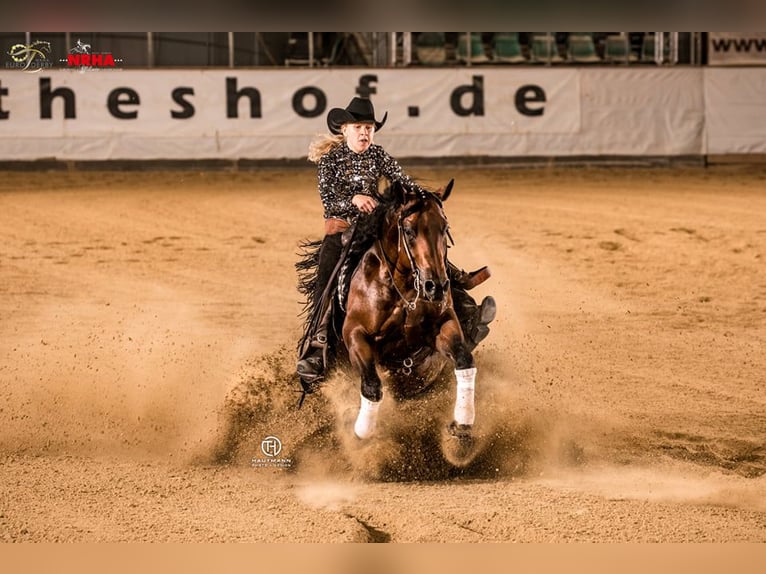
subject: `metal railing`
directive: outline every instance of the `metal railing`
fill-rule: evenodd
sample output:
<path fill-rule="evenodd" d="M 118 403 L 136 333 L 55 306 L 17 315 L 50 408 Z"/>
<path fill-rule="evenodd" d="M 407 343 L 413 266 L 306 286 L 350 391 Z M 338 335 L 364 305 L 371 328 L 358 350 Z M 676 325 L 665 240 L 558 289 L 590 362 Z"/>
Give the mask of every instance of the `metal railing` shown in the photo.
<path fill-rule="evenodd" d="M 402 67 L 432 65 L 418 59 L 418 40 L 421 33 L 407 32 L 356 33 L 348 32 L 208 32 L 186 33 L 161 32 L 115 33 L 82 32 L 42 33 L 0 33 L 0 46 L 6 54 L 11 45 L 21 42 L 28 44 L 36 40 L 50 41 L 58 58 L 64 58 L 77 40 L 90 44 L 94 52 L 110 52 L 120 57 L 121 67 L 130 68 L 181 67 L 218 67 L 235 68 L 285 66 L 351 66 Z M 542 33 L 513 33 L 524 38 L 520 42 L 523 58 L 514 62 L 524 64 L 577 64 L 583 62 L 572 55 L 568 39 L 575 36 L 591 36 L 595 50 L 590 62 L 600 64 L 703 65 L 704 33 L 693 32 L 599 33 Z M 439 65 L 462 66 L 505 63 L 494 52 L 494 33 L 450 32 L 444 34 L 445 60 Z M 615 36 L 623 38 L 625 43 L 625 59 L 606 57 L 606 38 L 610 35 L 612 44 Z M 546 60 L 533 53 L 533 40 L 544 36 L 552 50 Z M 652 53 L 644 52 L 647 43 L 652 43 Z M 478 58 L 473 52 L 479 49 Z"/>

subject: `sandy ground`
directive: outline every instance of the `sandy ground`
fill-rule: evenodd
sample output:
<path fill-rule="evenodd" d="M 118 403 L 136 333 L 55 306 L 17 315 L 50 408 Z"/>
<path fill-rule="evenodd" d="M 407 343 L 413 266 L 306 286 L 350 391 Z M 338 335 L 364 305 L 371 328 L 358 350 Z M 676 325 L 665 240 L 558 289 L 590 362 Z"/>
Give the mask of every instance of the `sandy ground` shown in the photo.
<path fill-rule="evenodd" d="M 766 542 L 766 490 L 766 169 L 408 170 L 434 188 L 454 176 L 457 185 L 446 206 L 456 242 L 451 259 L 467 269 L 489 263 L 494 277 L 475 291 L 496 296 L 499 311 L 490 336 L 477 350 L 477 454 L 465 469 L 452 468 L 441 455 L 440 432 L 451 406 L 449 389 L 398 405 L 385 398 L 380 438 L 361 445 L 349 439 L 359 388 L 350 374 L 338 373 L 298 411 L 298 383 L 291 377 L 301 306 L 293 267 L 300 239 L 318 237 L 322 222 L 313 171 L 125 173 L 2 173 L 0 192 L 0 540 L 18 542 L 228 541 L 547 542 Z M 261 442 L 271 435 L 280 439 L 283 451 L 274 459 L 262 454 Z"/>

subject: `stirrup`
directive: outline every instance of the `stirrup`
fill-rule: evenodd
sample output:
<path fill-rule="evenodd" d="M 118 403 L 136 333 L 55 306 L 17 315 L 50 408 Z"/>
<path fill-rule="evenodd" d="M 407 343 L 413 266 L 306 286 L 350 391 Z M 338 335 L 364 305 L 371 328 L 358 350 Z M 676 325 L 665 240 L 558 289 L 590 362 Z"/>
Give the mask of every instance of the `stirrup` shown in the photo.
<path fill-rule="evenodd" d="M 311 343 L 313 347 L 322 348 L 327 344 L 328 338 L 326 325 L 322 325 L 318 330 Z"/>
<path fill-rule="evenodd" d="M 491 272 L 488 266 L 486 266 L 469 273 L 464 273 L 456 280 L 457 286 L 467 291 L 472 289 L 487 280 L 491 276 Z"/>

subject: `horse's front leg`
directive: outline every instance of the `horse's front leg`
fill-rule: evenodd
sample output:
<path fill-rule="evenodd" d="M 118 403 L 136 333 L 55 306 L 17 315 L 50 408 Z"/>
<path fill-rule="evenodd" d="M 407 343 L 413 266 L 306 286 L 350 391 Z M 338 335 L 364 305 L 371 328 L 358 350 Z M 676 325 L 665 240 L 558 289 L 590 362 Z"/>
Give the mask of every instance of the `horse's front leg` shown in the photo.
<path fill-rule="evenodd" d="M 360 409 L 354 427 L 354 431 L 357 437 L 361 439 L 369 438 L 374 434 L 377 421 L 378 412 L 382 398 L 382 383 L 377 373 L 373 351 L 366 330 L 360 325 L 347 322 L 343 330 L 343 337 L 349 351 L 349 358 L 352 365 L 361 376 L 361 400 Z"/>
<path fill-rule="evenodd" d="M 442 445 L 442 452 L 450 463 L 458 467 L 465 467 L 473 460 L 477 452 L 473 428 L 475 417 L 475 408 L 474 403 L 476 370 L 471 352 L 467 349 L 457 318 L 453 318 L 444 323 L 437 338 L 437 348 L 452 358 L 455 363 L 456 387 L 456 395 L 452 422 L 447 426 Z"/>
<path fill-rule="evenodd" d="M 475 419 L 475 388 L 476 370 L 472 354 L 466 345 L 457 318 L 445 322 L 442 326 L 436 341 L 437 350 L 452 359 L 455 364 L 456 386 L 456 394 L 453 425 L 463 430 L 469 430 Z"/>

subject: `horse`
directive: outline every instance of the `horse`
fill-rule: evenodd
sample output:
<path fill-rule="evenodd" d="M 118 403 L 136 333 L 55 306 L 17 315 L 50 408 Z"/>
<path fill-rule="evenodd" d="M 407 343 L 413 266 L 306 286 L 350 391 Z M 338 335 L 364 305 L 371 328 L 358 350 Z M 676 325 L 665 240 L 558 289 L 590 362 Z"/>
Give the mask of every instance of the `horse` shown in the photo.
<path fill-rule="evenodd" d="M 453 306 L 447 259 L 448 240 L 452 240 L 443 207 L 455 185 L 452 179 L 440 193 L 411 191 L 398 181 L 388 189 L 389 198 L 377 195 L 379 202 L 375 237 L 350 276 L 340 339 L 349 363 L 360 379 L 361 404 L 354 426 L 354 434 L 363 441 L 375 434 L 378 408 L 383 395 L 383 383 L 377 369 L 384 371 L 389 388 L 397 399 L 412 397 L 433 385 L 450 367 L 454 368 L 456 391 L 453 419 L 447 427 L 447 436 L 456 439 L 458 451 L 468 452 L 472 444 L 472 428 L 475 418 L 474 395 L 476 369 L 472 353 L 466 345 L 460 323 Z M 454 459 L 464 458 L 459 454 Z"/>

